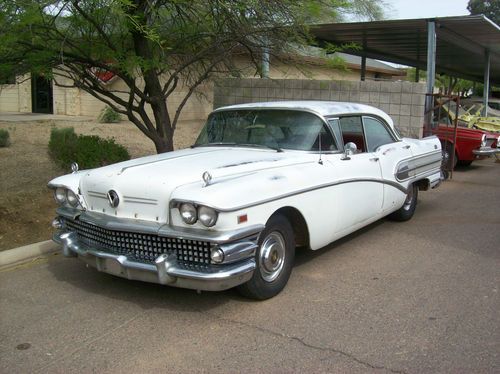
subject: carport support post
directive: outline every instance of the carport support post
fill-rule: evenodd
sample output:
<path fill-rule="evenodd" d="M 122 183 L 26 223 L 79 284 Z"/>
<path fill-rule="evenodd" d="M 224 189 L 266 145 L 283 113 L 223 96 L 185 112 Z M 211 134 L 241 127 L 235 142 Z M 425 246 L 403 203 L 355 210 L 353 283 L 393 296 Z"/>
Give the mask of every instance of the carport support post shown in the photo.
<path fill-rule="evenodd" d="M 483 109 L 483 115 L 485 118 L 488 114 L 489 93 L 490 69 L 490 50 L 486 48 L 485 53 L 485 57 L 484 78 L 483 99 L 484 108 Z"/>
<path fill-rule="evenodd" d="M 434 104 L 432 95 L 434 91 L 435 78 L 436 50 L 436 36 L 435 21 L 428 21 L 427 28 L 428 37 L 427 48 L 427 93 L 425 107 L 425 125 L 427 126 L 427 130 L 431 130 L 432 124 L 431 124 L 433 115 L 432 110 Z"/>

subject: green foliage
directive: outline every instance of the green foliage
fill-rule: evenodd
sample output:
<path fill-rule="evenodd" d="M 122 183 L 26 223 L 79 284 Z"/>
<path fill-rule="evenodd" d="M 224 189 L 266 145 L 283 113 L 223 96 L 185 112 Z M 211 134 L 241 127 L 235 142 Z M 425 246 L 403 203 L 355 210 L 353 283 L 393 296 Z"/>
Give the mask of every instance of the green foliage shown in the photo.
<path fill-rule="evenodd" d="M 471 14 L 483 14 L 498 25 L 500 25 L 500 0 L 469 0 L 467 8 Z"/>
<path fill-rule="evenodd" d="M 101 112 L 98 118 L 98 122 L 101 123 L 117 123 L 121 121 L 121 117 L 119 113 L 118 113 L 110 107 L 106 106 Z"/>
<path fill-rule="evenodd" d="M 80 135 L 76 135 L 73 128 L 63 128 L 61 129 L 53 128 L 51 134 L 48 146 L 50 155 L 63 169 L 68 169 L 72 162 L 77 162 L 81 169 L 89 169 L 131 159 L 128 151 L 122 146 L 115 143 L 114 139 L 103 139 L 97 136 Z"/>
<path fill-rule="evenodd" d="M 441 74 L 436 76 L 435 81 L 435 85 L 442 93 L 446 94 L 450 94 L 454 93 L 464 97 L 473 89 L 474 83 L 471 81 L 450 76 Z M 415 81 L 416 77 L 416 68 L 407 68 L 407 79 L 410 81 Z M 427 75 L 426 71 L 420 70 L 419 76 L 421 80 L 425 80 Z"/>
<path fill-rule="evenodd" d="M 10 135 L 8 131 L 4 129 L 0 129 L 0 147 L 8 147 L 10 144 Z"/>
<path fill-rule="evenodd" d="M 0 80 L 26 73 L 38 74 L 54 80 L 55 85 L 74 86 L 89 93 L 126 117 L 153 141 L 158 152 L 173 150 L 173 136 L 184 105 L 206 80 L 216 76 L 251 76 L 260 71 L 263 51 L 269 50 L 273 60 L 282 61 L 296 46 L 311 45 L 308 24 L 350 18 L 355 15 L 365 19 L 381 18 L 383 3 L 377 0 L 212 0 L 201 1 L 181 0 L 0 0 Z M 125 87 L 116 88 L 113 84 L 104 85 L 100 78 L 110 74 L 119 78 Z M 175 92 L 185 96 L 175 101 L 174 111 L 168 108 L 170 96 Z M 247 59 L 251 64 L 239 64 L 242 58 Z"/>

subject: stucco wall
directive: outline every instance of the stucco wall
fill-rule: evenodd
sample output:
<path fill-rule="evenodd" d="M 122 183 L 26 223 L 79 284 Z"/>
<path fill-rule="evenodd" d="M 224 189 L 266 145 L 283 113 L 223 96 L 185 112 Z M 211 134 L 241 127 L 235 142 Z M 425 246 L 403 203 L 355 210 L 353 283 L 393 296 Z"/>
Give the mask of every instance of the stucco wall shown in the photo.
<path fill-rule="evenodd" d="M 214 91 L 214 109 L 222 106 L 242 103 L 268 101 L 289 100 L 323 100 L 356 102 L 371 105 L 381 109 L 391 116 L 396 126 L 403 135 L 418 138 L 422 137 L 424 115 L 425 85 L 420 83 L 402 82 L 356 81 L 281 79 L 220 79 L 215 82 Z"/>
<path fill-rule="evenodd" d="M 0 86 L 0 112 L 19 112 L 19 86 L 15 84 L 6 84 Z"/>

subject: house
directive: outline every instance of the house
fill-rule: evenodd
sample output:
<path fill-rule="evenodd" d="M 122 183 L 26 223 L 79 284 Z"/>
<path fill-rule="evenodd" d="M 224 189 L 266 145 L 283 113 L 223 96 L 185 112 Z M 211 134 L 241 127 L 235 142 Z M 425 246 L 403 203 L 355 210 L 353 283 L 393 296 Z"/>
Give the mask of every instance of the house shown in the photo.
<path fill-rule="evenodd" d="M 70 115 L 79 115 L 96 117 L 106 105 L 86 92 L 76 88 L 61 87 L 42 77 L 18 76 L 15 81 L 0 85 L 0 112 L 47 113 Z M 328 57 L 320 56 L 313 53 L 299 53 L 288 58 L 286 63 L 270 59 L 269 79 L 310 79 L 349 80 L 356 81 L 360 80 L 361 64 L 361 57 L 338 52 Z M 180 120 L 197 120 L 204 119 L 212 109 L 213 86 L 209 83 L 201 89 L 201 95 L 192 96 L 184 107 Z M 406 72 L 376 60 L 366 59 L 366 80 L 391 80 L 400 79 Z M 118 78 L 106 75 L 100 78 L 103 84 L 113 90 L 127 90 L 126 85 Z M 169 99 L 169 108 L 176 108 L 186 93 L 186 89 L 180 88 Z M 250 63 L 242 59 L 235 62 L 243 68 Z M 337 61 L 343 60 L 342 66 L 334 66 L 333 61 Z M 58 82 L 67 84 L 72 82 Z"/>

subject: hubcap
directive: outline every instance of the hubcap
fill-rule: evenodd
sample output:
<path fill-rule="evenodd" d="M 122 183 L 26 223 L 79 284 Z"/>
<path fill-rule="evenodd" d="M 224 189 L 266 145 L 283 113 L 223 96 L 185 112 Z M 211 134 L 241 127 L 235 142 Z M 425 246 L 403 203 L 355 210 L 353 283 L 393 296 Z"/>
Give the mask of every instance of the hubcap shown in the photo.
<path fill-rule="evenodd" d="M 414 188 L 415 187 L 411 186 L 410 190 L 409 190 L 403 206 L 403 209 L 408 211 L 410 208 L 412 204 L 414 196 Z"/>
<path fill-rule="evenodd" d="M 285 242 L 283 236 L 278 232 L 271 232 L 264 240 L 261 246 L 259 256 L 259 265 L 261 274 L 263 279 L 268 282 L 274 281 L 280 274 L 284 266 L 285 261 Z"/>

